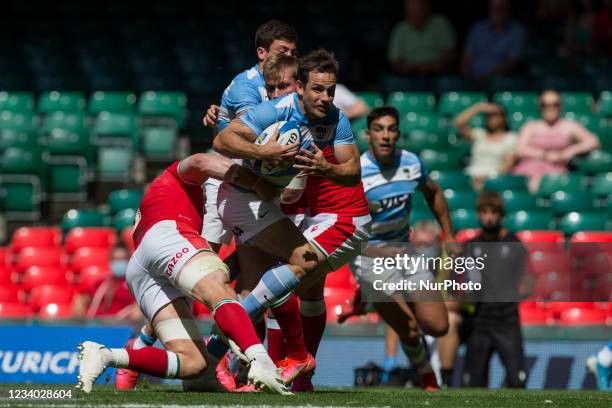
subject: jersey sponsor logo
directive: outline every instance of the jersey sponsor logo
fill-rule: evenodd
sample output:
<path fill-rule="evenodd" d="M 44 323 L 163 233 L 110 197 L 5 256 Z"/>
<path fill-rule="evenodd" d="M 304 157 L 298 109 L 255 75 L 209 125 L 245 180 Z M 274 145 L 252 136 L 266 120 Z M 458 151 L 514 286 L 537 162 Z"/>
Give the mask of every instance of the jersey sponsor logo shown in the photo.
<path fill-rule="evenodd" d="M 408 175 L 409 179 L 417 179 L 421 177 L 422 173 L 420 164 L 417 163 L 403 168 L 402 171 Z"/>
<path fill-rule="evenodd" d="M 268 210 L 267 208 L 262 210 L 260 208 L 260 211 L 259 209 L 258 216 L 260 219 L 265 217 L 269 212 L 269 208 Z"/>
<path fill-rule="evenodd" d="M 166 270 L 166 275 L 170 276 L 172 274 L 173 270 L 178 262 L 183 256 L 183 255 L 188 253 L 189 252 L 189 248 L 185 247 L 178 252 L 174 255 L 170 261 Z"/>
<path fill-rule="evenodd" d="M 410 193 L 405 195 L 392 197 L 385 199 L 376 201 L 379 205 L 376 210 L 376 213 L 380 213 L 392 209 L 401 208 L 405 208 L 411 197 Z"/>

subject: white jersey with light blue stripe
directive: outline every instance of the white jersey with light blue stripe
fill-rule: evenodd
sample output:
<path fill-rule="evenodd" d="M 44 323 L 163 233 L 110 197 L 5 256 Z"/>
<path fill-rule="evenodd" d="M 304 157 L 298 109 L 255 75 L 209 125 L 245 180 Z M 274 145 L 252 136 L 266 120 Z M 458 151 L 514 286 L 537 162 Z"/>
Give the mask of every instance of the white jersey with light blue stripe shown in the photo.
<path fill-rule="evenodd" d="M 263 74 L 259 69 L 257 63 L 255 66 L 237 75 L 225 90 L 221 100 L 218 122 L 219 130 L 223 130 L 229 123 L 232 120 L 242 112 L 264 101 L 268 100 Z"/>
<path fill-rule="evenodd" d="M 388 241 L 403 242 L 407 240 L 410 228 L 410 215 L 412 208 L 412 198 L 417 188 L 427 182 L 428 176 L 428 170 L 418 156 L 405 150 L 398 150 L 396 154 L 396 160 L 393 165 L 387 166 L 379 164 L 369 151 L 361 155 L 362 180 L 369 205 L 370 214 L 373 221 L 370 242 L 377 243 Z"/>

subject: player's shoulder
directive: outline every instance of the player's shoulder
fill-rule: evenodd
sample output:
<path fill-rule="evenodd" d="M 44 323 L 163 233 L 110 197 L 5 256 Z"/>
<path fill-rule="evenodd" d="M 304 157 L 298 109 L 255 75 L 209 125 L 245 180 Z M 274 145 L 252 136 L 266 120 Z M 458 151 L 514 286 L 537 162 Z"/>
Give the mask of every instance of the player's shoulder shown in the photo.
<path fill-rule="evenodd" d="M 414 153 L 404 149 L 399 150 L 400 161 L 400 165 L 403 166 L 407 166 L 416 164 L 420 164 L 421 162 L 418 156 Z"/>

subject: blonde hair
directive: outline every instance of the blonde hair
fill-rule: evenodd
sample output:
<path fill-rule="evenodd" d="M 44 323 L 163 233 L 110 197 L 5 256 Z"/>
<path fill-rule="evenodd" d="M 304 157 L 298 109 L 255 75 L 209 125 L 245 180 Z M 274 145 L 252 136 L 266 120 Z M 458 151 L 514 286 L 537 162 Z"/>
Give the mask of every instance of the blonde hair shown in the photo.
<path fill-rule="evenodd" d="M 282 54 L 276 54 L 274 55 L 269 55 L 265 60 L 263 66 L 263 74 L 265 82 L 280 81 L 284 71 L 288 69 L 290 70 L 291 76 L 294 80 L 297 80 L 299 60 L 295 57 Z"/>

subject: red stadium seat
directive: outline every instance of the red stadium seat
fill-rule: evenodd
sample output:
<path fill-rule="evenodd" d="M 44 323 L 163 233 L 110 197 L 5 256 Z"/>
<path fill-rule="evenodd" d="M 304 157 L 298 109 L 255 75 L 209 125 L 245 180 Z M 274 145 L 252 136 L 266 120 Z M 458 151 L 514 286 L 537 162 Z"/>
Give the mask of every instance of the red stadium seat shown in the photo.
<path fill-rule="evenodd" d="M 57 247 L 41 247 L 43 248 L 26 247 L 19 252 L 15 265 L 15 269 L 17 273 L 21 273 L 31 266 L 48 266 L 59 267 L 64 263 L 63 254 L 61 248 Z"/>
<path fill-rule="evenodd" d="M 0 286 L 8 285 L 13 283 L 12 278 L 12 270 L 9 266 L 0 264 Z"/>
<path fill-rule="evenodd" d="M 33 266 L 26 270 L 23 275 L 21 284 L 21 288 L 24 292 L 28 292 L 35 287 L 45 285 L 67 285 L 66 274 L 68 270 L 64 267 L 47 267 Z"/>
<path fill-rule="evenodd" d="M 354 290 L 356 287 L 356 283 L 352 273 L 347 264 L 335 271 L 327 274 L 325 283 L 325 287 L 334 288 L 341 288 Z"/>
<path fill-rule="evenodd" d="M 465 229 L 459 230 L 455 236 L 455 238 L 456 242 L 461 243 L 466 242 L 466 241 L 475 237 L 480 233 L 480 229 L 472 228 L 470 229 Z"/>
<path fill-rule="evenodd" d="M 30 304 L 33 311 L 36 312 L 43 306 L 50 303 L 71 303 L 73 298 L 74 292 L 71 287 L 54 285 L 42 285 L 32 289 L 30 293 Z"/>
<path fill-rule="evenodd" d="M 552 325 L 554 322 L 554 318 L 552 313 L 547 310 L 543 309 L 535 308 L 527 308 L 520 305 L 519 310 L 521 323 L 527 325 Z"/>
<path fill-rule="evenodd" d="M 11 284 L 6 285 L 0 285 L 0 302 L 19 302 L 18 290 L 19 292 L 19 286 Z"/>
<path fill-rule="evenodd" d="M 560 317 L 562 313 L 573 308 L 579 308 L 585 310 L 592 310 L 596 309 L 594 302 L 547 302 L 546 305 L 546 309 L 552 313 L 556 318 Z"/>
<path fill-rule="evenodd" d="M 541 301 L 568 301 L 571 297 L 571 293 L 570 278 L 568 274 L 561 274 L 554 272 L 550 272 L 538 275 L 534 294 L 536 298 Z"/>
<path fill-rule="evenodd" d="M 589 257 L 601 253 L 601 252 L 612 253 L 612 232 L 600 231 L 584 231 L 575 233 L 571 238 L 570 243 L 570 251 L 574 257 Z M 577 262 L 581 262 L 581 260 L 577 260 Z"/>
<path fill-rule="evenodd" d="M 612 243 L 612 232 L 608 231 L 582 231 L 576 233 L 571 237 L 570 241 L 571 243 L 582 242 L 588 242 L 592 243 L 595 242 Z"/>
<path fill-rule="evenodd" d="M 23 248 L 30 247 L 59 247 L 61 244 L 61 232 L 59 228 L 55 227 L 19 227 L 13 234 L 10 245 L 11 251 L 15 254 L 19 253 Z"/>
<path fill-rule="evenodd" d="M 109 266 L 110 248 L 94 248 L 84 247 L 78 249 L 71 257 L 69 268 L 74 273 L 78 274 L 84 268 L 90 266 Z"/>
<path fill-rule="evenodd" d="M 122 230 L 122 231 L 120 235 L 123 243 L 125 247 L 129 249 L 130 253 L 134 253 L 134 244 L 132 234 L 132 227 L 127 227 Z"/>
<path fill-rule="evenodd" d="M 327 321 L 336 321 L 337 316 L 342 310 L 342 305 L 344 305 L 352 300 L 354 295 L 354 289 L 332 288 L 326 287 L 324 290 L 324 297 L 326 305 L 327 311 Z"/>
<path fill-rule="evenodd" d="M 68 254 L 71 254 L 77 251 L 77 249 L 84 247 L 101 248 L 111 248 L 117 243 L 116 231 L 112 228 L 100 227 L 78 227 L 70 230 L 66 236 L 65 245 L 65 249 Z"/>
<path fill-rule="evenodd" d="M 28 318 L 32 316 L 32 312 L 29 306 L 21 303 L 11 302 L 0 302 L 0 317 L 5 318 Z"/>
<path fill-rule="evenodd" d="M 73 307 L 71 303 L 49 303 L 41 307 L 38 313 L 38 318 L 48 320 L 57 319 L 70 319 L 73 315 Z"/>
<path fill-rule="evenodd" d="M 112 275 L 108 265 L 101 266 L 97 265 L 91 265 L 93 266 L 88 266 L 82 269 L 79 274 L 77 288 L 79 292 L 87 291 L 98 285 L 99 283 Z"/>
<path fill-rule="evenodd" d="M 564 234 L 560 231 L 538 230 L 525 230 L 517 232 L 517 237 L 524 243 L 529 243 L 533 242 L 538 243 L 564 243 Z"/>
<path fill-rule="evenodd" d="M 602 325 L 606 323 L 607 315 L 605 311 L 601 310 L 593 309 L 572 308 L 561 313 L 559 323 L 561 326 L 576 325 Z"/>
<path fill-rule="evenodd" d="M 570 269 L 570 259 L 568 254 L 564 251 L 536 251 L 529 254 L 528 266 L 531 271 L 536 274 L 543 274 L 552 272 L 569 275 Z"/>
<path fill-rule="evenodd" d="M 5 247 L 0 247 L 0 266 L 9 264 L 11 260 L 11 256 L 9 252 L 9 249 Z"/>

